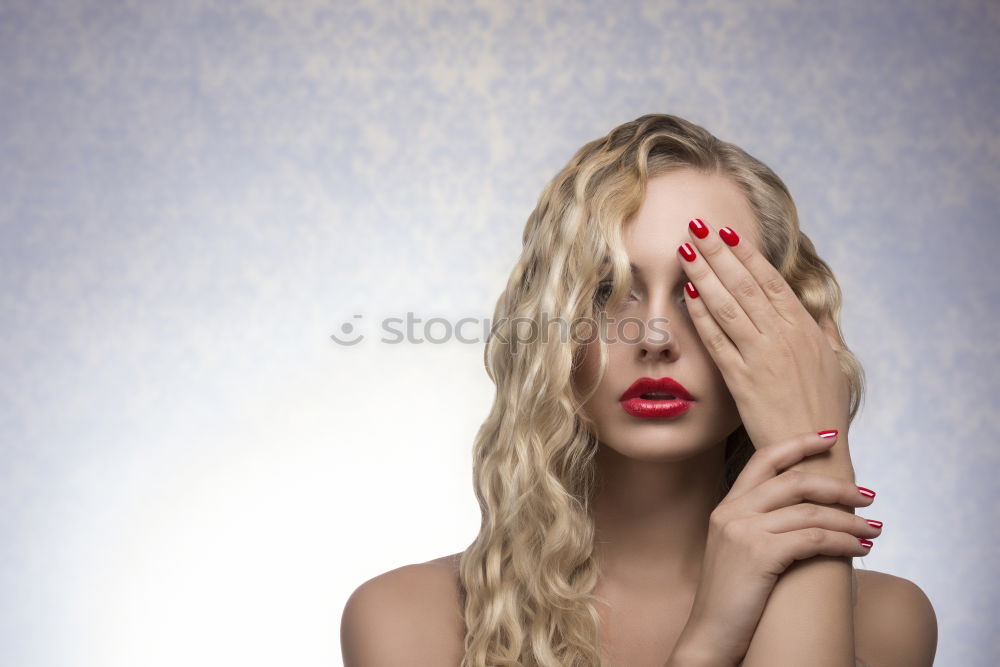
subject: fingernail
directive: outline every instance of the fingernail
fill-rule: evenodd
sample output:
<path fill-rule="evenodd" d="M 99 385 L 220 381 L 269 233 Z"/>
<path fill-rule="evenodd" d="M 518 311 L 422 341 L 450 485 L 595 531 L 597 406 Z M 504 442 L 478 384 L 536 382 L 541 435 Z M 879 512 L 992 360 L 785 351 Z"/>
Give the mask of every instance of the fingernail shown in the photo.
<path fill-rule="evenodd" d="M 873 542 L 869 540 L 861 538 L 859 538 L 860 545 L 866 548 L 870 548 L 873 546 Z"/>
<path fill-rule="evenodd" d="M 691 298 L 698 298 L 699 294 L 696 288 L 690 281 L 685 284 L 685 289 Z"/>
<path fill-rule="evenodd" d="M 881 529 L 883 525 L 883 522 L 875 520 L 871 520 L 869 519 L 865 521 L 872 527 Z"/>
<path fill-rule="evenodd" d="M 857 486 L 858 491 L 863 495 L 870 498 L 874 498 L 876 494 L 875 492 L 871 490 L 861 486 Z"/>
<path fill-rule="evenodd" d="M 689 227 L 698 239 L 704 239 L 708 235 L 709 231 L 706 225 L 699 219 L 694 219 L 689 222 Z"/>
<path fill-rule="evenodd" d="M 818 432 L 819 437 L 828 438 L 837 437 L 838 431 L 834 429 L 826 430 Z"/>
<path fill-rule="evenodd" d="M 724 227 L 719 230 L 720 236 L 728 246 L 736 246 L 739 242 L 740 238 L 730 227 Z"/>
<path fill-rule="evenodd" d="M 690 262 L 695 261 L 696 255 L 692 246 L 688 243 L 685 243 L 679 247 L 679 251 L 686 261 Z"/>

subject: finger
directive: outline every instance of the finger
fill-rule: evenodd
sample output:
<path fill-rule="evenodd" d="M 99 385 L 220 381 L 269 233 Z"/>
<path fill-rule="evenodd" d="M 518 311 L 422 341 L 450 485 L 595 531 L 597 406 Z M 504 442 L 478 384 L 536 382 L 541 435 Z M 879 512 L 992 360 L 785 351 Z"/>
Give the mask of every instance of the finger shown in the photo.
<path fill-rule="evenodd" d="M 776 534 L 773 538 L 776 550 L 782 554 L 786 560 L 800 560 L 819 555 L 856 557 L 868 555 L 873 544 L 870 540 L 861 541 L 865 538 L 859 538 L 849 533 L 818 528 L 805 529 Z"/>
<path fill-rule="evenodd" d="M 725 500 L 735 499 L 769 479 L 773 478 L 792 465 L 807 457 L 830 449 L 838 439 L 838 432 L 834 430 L 827 430 L 816 433 L 806 433 L 776 444 L 760 448 L 752 455 L 735 481 Z"/>
<path fill-rule="evenodd" d="M 853 534 L 858 537 L 872 538 L 881 535 L 881 524 L 873 525 L 865 518 L 842 510 L 809 503 L 800 504 L 783 507 L 750 519 L 757 528 L 773 533 L 782 533 L 814 527 Z"/>
<path fill-rule="evenodd" d="M 689 315 L 701 340 L 718 368 L 723 369 L 729 368 L 738 363 L 742 364 L 744 360 L 740 351 L 729 336 L 719 325 L 714 316 L 710 313 L 699 292 L 689 281 L 685 287 L 685 301 Z"/>
<path fill-rule="evenodd" d="M 721 228 L 718 234 L 712 233 L 712 227 L 700 219 L 689 221 L 689 232 L 696 250 L 705 260 L 728 293 L 738 304 L 758 332 L 766 333 L 776 331 L 778 326 L 785 323 L 772 304 L 768 295 L 761 286 L 752 269 L 757 267 L 760 272 L 758 259 L 771 266 L 749 242 L 741 241 L 738 234 L 729 226 Z"/>
<path fill-rule="evenodd" d="M 678 247 L 679 262 L 688 278 L 696 288 L 707 309 L 721 328 L 738 348 L 749 343 L 760 336 L 760 332 L 747 315 L 738 301 L 725 286 L 708 260 L 708 255 L 729 254 L 731 261 L 736 261 L 725 248 L 721 240 L 713 238 L 713 243 L 703 250 L 707 256 L 695 251 L 691 243 L 685 243 Z M 713 260 L 718 264 L 717 258 Z"/>
<path fill-rule="evenodd" d="M 742 242 L 738 234 L 727 226 L 724 238 L 729 239 L 726 243 L 734 257 L 738 259 L 753 278 L 772 308 L 759 322 L 755 317 L 754 322 L 762 332 L 768 332 L 775 321 L 771 318 L 771 312 L 778 315 L 788 323 L 793 324 L 803 321 L 803 317 L 811 317 L 789 284 L 774 265 L 751 243 Z M 752 317 L 757 314 L 758 310 L 747 310 Z"/>
<path fill-rule="evenodd" d="M 773 478 L 764 482 L 741 497 L 742 510 L 762 513 L 800 502 L 809 501 L 825 504 L 838 504 L 857 507 L 868 506 L 874 501 L 874 497 L 863 494 L 858 486 L 852 482 L 833 476 L 796 470 L 788 470 Z"/>

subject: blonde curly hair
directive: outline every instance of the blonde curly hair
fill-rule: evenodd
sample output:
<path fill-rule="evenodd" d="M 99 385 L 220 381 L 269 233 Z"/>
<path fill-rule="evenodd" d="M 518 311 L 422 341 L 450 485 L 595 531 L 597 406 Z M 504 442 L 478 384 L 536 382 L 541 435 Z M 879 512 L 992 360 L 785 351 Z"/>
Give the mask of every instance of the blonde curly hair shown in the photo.
<path fill-rule="evenodd" d="M 843 295 L 831 269 L 817 254 L 812 242 L 800 229 L 795 204 L 785 184 L 770 168 L 735 145 L 720 140 L 703 128 L 677 116 L 653 113 L 616 127 L 606 136 L 585 144 L 543 190 L 523 230 L 523 250 L 496 305 L 484 356 L 486 371 L 497 388 L 491 411 L 475 436 L 472 479 L 482 518 L 479 534 L 461 556 L 459 570 L 466 629 L 462 667 L 505 665 L 556 667 L 603 667 L 609 663 L 602 646 L 595 588 L 600 570 L 595 554 L 591 505 L 595 488 L 595 456 L 598 447 L 593 423 L 581 408 L 586 399 L 575 394 L 571 376 L 584 345 L 561 336 L 522 336 L 517 323 L 538 323 L 545 312 L 551 320 L 567 322 L 596 317 L 595 294 L 609 257 L 614 261 L 615 279 L 612 306 L 625 290 L 628 259 L 621 243 L 621 229 L 640 208 L 649 178 L 681 168 L 728 176 L 746 194 L 759 227 L 760 250 L 785 278 L 813 318 L 832 322 L 841 347 L 835 351 L 851 388 L 850 421 L 854 419 L 863 401 L 864 373 L 859 361 L 844 343 L 838 319 Z M 755 450 L 742 425 L 727 439 L 721 501 Z M 602 374 L 606 365 L 606 342 L 600 341 Z"/>

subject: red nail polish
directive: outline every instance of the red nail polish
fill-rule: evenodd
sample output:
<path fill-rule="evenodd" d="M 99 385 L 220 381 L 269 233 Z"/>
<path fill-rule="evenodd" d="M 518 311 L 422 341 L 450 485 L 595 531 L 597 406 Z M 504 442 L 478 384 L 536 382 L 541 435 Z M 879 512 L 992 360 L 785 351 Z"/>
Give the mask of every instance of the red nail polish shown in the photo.
<path fill-rule="evenodd" d="M 730 227 L 724 227 L 719 230 L 720 236 L 728 246 L 736 246 L 739 242 L 740 238 Z"/>
<path fill-rule="evenodd" d="M 692 246 L 688 243 L 684 243 L 679 247 L 679 251 L 686 261 L 690 262 L 695 261 L 696 255 Z"/>
<path fill-rule="evenodd" d="M 875 528 L 882 528 L 883 524 L 883 522 L 875 520 L 866 520 L 867 523 L 871 526 Z"/>
<path fill-rule="evenodd" d="M 709 231 L 706 225 L 699 219 L 694 219 L 689 222 L 689 227 L 698 239 L 704 239 L 708 235 Z"/>
<path fill-rule="evenodd" d="M 860 545 L 866 548 L 870 548 L 873 546 L 873 542 L 869 540 L 865 539 L 859 538 Z"/>
<path fill-rule="evenodd" d="M 818 432 L 818 436 L 825 438 L 831 438 L 837 436 L 839 430 L 833 429 L 829 430 L 826 430 Z"/>
<path fill-rule="evenodd" d="M 874 498 L 876 494 L 875 492 L 871 490 L 861 486 L 857 486 L 857 488 L 861 494 L 865 496 L 870 498 Z"/>
<path fill-rule="evenodd" d="M 685 284 L 685 289 L 691 298 L 698 298 L 699 294 L 696 288 L 690 281 Z"/>

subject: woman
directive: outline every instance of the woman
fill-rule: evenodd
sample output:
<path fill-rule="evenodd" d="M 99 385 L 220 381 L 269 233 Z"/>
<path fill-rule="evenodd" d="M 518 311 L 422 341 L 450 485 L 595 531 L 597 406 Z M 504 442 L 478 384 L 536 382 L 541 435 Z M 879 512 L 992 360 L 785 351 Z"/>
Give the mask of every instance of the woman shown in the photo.
<path fill-rule="evenodd" d="M 479 534 L 465 552 L 388 572 L 361 585 L 346 604 L 340 632 L 347 667 L 370 665 L 856 665 L 931 665 L 936 646 L 936 615 L 921 589 L 907 580 L 876 572 L 853 573 L 850 557 L 866 555 L 882 529 L 871 508 L 875 493 L 855 484 L 846 435 L 863 399 L 863 371 L 839 332 L 841 294 L 837 281 L 799 226 L 794 202 L 779 176 L 749 154 L 676 115 L 645 115 L 584 146 L 544 190 L 523 231 L 523 252 L 498 303 L 484 361 L 497 390 L 492 410 L 475 438 L 473 479 L 483 518 Z"/>

